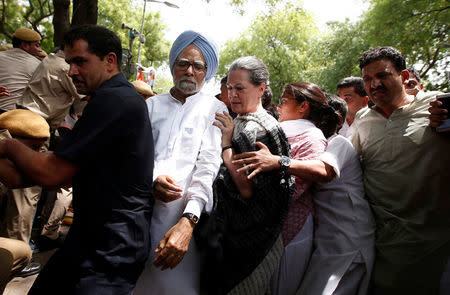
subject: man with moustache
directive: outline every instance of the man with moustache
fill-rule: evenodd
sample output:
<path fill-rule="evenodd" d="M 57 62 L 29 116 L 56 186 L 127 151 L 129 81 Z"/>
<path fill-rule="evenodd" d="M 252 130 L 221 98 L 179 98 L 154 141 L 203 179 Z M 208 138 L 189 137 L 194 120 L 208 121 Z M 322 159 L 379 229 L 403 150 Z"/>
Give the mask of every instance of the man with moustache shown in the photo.
<path fill-rule="evenodd" d="M 146 101 L 150 116 L 155 147 L 154 187 L 153 192 L 156 199 L 151 224 L 151 236 L 152 250 L 146 267 L 139 279 L 134 291 L 134 295 L 147 294 L 200 294 L 200 256 L 195 241 L 191 239 L 194 228 L 203 210 L 210 212 L 212 208 L 212 185 L 221 163 L 221 131 L 213 125 L 216 113 L 222 113 L 227 110 L 225 105 L 214 97 L 201 92 L 204 83 L 213 77 L 218 67 L 218 51 L 214 41 L 195 31 L 185 31 L 174 42 L 170 52 L 169 60 L 175 86 L 168 93 L 157 95 Z"/>
<path fill-rule="evenodd" d="M 420 92 L 415 96 L 407 95 L 404 86 L 409 80 L 409 73 L 406 69 L 405 59 L 397 49 L 390 47 L 377 47 L 367 51 L 360 57 L 359 64 L 362 71 L 365 90 L 375 105 L 371 108 L 363 111 L 353 124 L 354 130 L 351 140 L 361 159 L 365 189 L 373 210 L 376 221 L 376 255 L 372 278 L 374 294 L 443 294 L 444 287 L 448 282 L 448 272 L 443 275 L 450 253 L 450 191 L 447 186 L 450 175 L 450 158 L 448 154 L 450 147 L 450 139 L 437 133 L 428 125 L 429 103 L 435 99 L 437 92 Z"/>
<path fill-rule="evenodd" d="M 0 141 L 0 157 L 4 158 L 0 163 L 0 180 L 19 186 L 30 182 L 47 187 L 62 187 L 73 186 L 73 202 L 74 212 L 73 223 L 63 245 L 50 259 L 36 280 L 29 294 L 130 294 L 144 266 L 150 250 L 149 232 L 153 201 L 151 195 L 153 160 L 153 142 L 146 104 L 120 71 L 122 52 L 120 39 L 112 32 L 101 26 L 82 26 L 71 29 L 64 37 L 65 60 L 70 66 L 69 73 L 79 94 L 89 94 L 90 98 L 82 116 L 54 152 L 36 153 L 14 139 Z"/>
<path fill-rule="evenodd" d="M 74 103 L 78 106 L 83 107 L 87 101 L 81 101 L 81 97 L 77 92 L 75 87 L 71 79 L 68 74 L 69 66 L 64 59 L 64 50 L 58 49 L 54 53 L 50 53 L 38 66 L 32 76 L 23 94 L 17 101 L 17 107 L 23 109 L 29 110 L 42 116 L 49 123 L 51 131 L 51 136 L 50 141 L 45 147 L 45 152 L 49 149 L 54 150 L 57 142 L 55 132 L 69 113 L 71 107 Z M 67 190 L 62 188 L 55 190 L 46 190 L 45 203 L 44 209 L 45 213 L 41 215 L 45 223 L 42 230 L 41 236 L 35 240 L 36 246 L 41 251 L 52 247 L 59 246 L 59 240 L 58 231 L 62 220 L 71 202 L 72 196 L 71 188 Z M 31 213 L 28 217 L 31 231 L 31 222 L 34 218 L 35 208 L 39 198 L 34 198 L 34 202 L 28 202 L 28 206 L 32 208 Z"/>

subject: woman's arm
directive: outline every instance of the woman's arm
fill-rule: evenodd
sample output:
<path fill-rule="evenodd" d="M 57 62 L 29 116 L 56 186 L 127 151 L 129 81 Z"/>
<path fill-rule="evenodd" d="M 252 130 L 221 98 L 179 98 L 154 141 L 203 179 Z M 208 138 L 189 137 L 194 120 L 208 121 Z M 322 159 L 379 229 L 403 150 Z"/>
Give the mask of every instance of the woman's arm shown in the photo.
<path fill-rule="evenodd" d="M 237 172 L 241 173 L 246 173 L 253 170 L 248 176 L 249 180 L 259 173 L 273 170 L 280 169 L 279 156 L 271 154 L 267 146 L 260 142 L 255 143 L 261 149 L 257 151 L 238 154 L 234 156 L 233 165 L 240 166 Z M 290 174 L 306 180 L 317 182 L 330 182 L 335 176 L 335 172 L 332 166 L 319 160 L 301 160 L 291 159 L 291 164 L 287 171 Z M 241 166 L 245 164 L 247 166 Z"/>
<path fill-rule="evenodd" d="M 247 176 L 245 171 L 239 171 L 237 170 L 243 166 L 238 164 L 233 164 L 233 158 L 235 154 L 234 148 L 232 146 L 232 137 L 234 128 L 233 119 L 228 113 L 224 112 L 223 114 L 216 113 L 216 119 L 220 122 L 213 122 L 214 125 L 221 129 L 222 133 L 222 149 L 223 147 L 222 157 L 225 165 L 228 169 L 231 176 L 236 186 L 239 191 L 242 198 L 248 198 L 252 197 L 254 189 L 251 180 Z"/>

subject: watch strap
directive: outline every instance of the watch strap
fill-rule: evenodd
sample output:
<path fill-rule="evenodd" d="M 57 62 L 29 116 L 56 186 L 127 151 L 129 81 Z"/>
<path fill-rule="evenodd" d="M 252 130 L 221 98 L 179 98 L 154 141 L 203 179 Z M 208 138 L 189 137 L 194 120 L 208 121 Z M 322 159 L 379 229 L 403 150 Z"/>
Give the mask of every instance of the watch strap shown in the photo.
<path fill-rule="evenodd" d="M 199 219 L 199 217 L 192 213 L 185 213 L 180 217 L 184 217 L 188 219 L 195 225 L 198 223 Z"/>
<path fill-rule="evenodd" d="M 283 156 L 281 156 L 279 160 L 280 168 L 282 171 L 286 171 L 290 166 L 291 162 L 289 157 Z"/>

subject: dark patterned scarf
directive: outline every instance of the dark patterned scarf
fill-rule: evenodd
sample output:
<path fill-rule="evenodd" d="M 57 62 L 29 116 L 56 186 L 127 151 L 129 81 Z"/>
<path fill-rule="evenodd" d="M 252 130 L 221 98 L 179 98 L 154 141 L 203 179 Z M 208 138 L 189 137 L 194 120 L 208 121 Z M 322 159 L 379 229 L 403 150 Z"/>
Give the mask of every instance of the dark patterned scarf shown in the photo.
<path fill-rule="evenodd" d="M 202 216 L 200 225 L 196 227 L 195 237 L 200 248 L 205 255 L 202 279 L 202 286 L 207 288 L 209 294 L 225 294 L 245 278 L 255 269 L 268 253 L 279 235 L 288 212 L 293 190 L 293 178 L 280 170 L 260 173 L 252 179 L 254 186 L 254 195 L 248 199 L 242 199 L 225 165 L 223 163 L 213 185 L 214 201 L 213 211 L 210 216 Z M 237 117 L 234 121 L 235 127 L 232 144 L 236 154 L 256 150 L 255 142 L 259 141 L 267 145 L 272 154 L 290 156 L 290 146 L 283 131 L 276 120 L 264 111 L 259 112 Z"/>

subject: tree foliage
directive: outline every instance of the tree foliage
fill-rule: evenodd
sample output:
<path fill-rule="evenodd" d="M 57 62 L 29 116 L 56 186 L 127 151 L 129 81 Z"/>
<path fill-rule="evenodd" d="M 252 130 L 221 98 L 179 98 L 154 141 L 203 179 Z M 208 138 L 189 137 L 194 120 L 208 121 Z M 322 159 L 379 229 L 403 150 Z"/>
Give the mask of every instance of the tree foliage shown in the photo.
<path fill-rule="evenodd" d="M 72 25 L 81 24 L 93 24 L 97 23 L 105 26 L 118 34 L 122 41 L 124 49 L 129 47 L 129 38 L 128 31 L 121 28 L 123 22 L 139 31 L 142 18 L 142 5 L 134 7 L 132 0 L 29 0 L 25 1 L 15 0 L 1 0 L 0 39 L 0 43 L 11 42 L 13 32 L 20 27 L 30 27 L 39 32 L 43 38 L 41 47 L 47 52 L 53 51 L 54 44 L 60 44 L 62 34 L 70 25 L 70 10 L 72 6 Z M 166 27 L 161 20 L 160 13 L 146 12 L 143 32 L 147 41 L 142 45 L 141 56 L 141 63 L 147 66 L 151 65 L 158 66 L 168 59 L 169 46 L 168 41 L 164 39 L 163 31 Z M 136 61 L 138 38 L 136 38 L 133 48 L 134 61 Z M 55 34 L 55 42 L 53 37 Z"/>
<path fill-rule="evenodd" d="M 321 86 L 327 91 L 332 93 L 336 91 L 336 85 L 339 80 L 345 77 L 352 76 L 360 76 L 361 72 L 358 65 L 358 58 L 369 47 L 363 33 L 357 26 L 347 21 L 345 22 L 333 22 L 328 24 L 330 31 L 319 38 L 311 52 L 311 59 L 316 61 L 316 67 L 312 70 L 311 75 L 313 81 Z"/>
<path fill-rule="evenodd" d="M 50 0 L 30 0 L 26 1 L 12 0 L 1 0 L 0 38 L 0 42 L 11 42 L 12 36 L 16 29 L 23 26 L 32 28 L 38 32 L 43 37 L 42 45 L 43 49 L 47 51 L 51 50 L 52 46 L 53 46 L 51 40 L 53 36 L 52 24 L 48 21 L 53 14 L 53 6 Z"/>
<path fill-rule="evenodd" d="M 428 89 L 450 91 L 449 82 L 449 73 L 450 59 L 449 55 L 450 7 L 449 0 L 367 0 L 370 6 L 357 23 L 346 22 L 330 22 L 328 32 L 320 34 L 311 17 L 301 6 L 301 2 L 293 0 L 259 0 L 268 7 L 265 12 L 254 20 L 250 27 L 237 38 L 227 42 L 221 52 L 220 77 L 226 73 L 226 66 L 235 58 L 246 55 L 256 55 L 265 62 L 271 72 L 271 85 L 277 100 L 284 83 L 300 80 L 306 80 L 319 84 L 328 91 L 334 92 L 336 83 L 343 77 L 360 74 L 358 59 L 362 52 L 372 47 L 384 45 L 394 46 L 403 52 L 409 65 L 414 65 L 426 82 Z M 19 27 L 32 27 L 43 36 L 42 48 L 49 53 L 53 48 L 53 36 L 55 36 L 55 44 L 59 44 L 63 31 L 69 27 L 72 13 L 72 23 L 99 23 L 118 33 L 124 48 L 128 48 L 129 42 L 128 31 L 121 28 L 122 22 L 140 32 L 143 1 L 121 0 L 0 0 L 0 43 L 11 42 L 12 33 Z M 141 50 L 141 64 L 156 67 L 167 61 L 170 43 L 165 40 L 163 33 L 165 27 L 158 13 L 147 12 L 145 16 L 144 30 L 145 40 Z M 248 0 L 228 0 L 229 4 L 244 13 L 243 9 Z M 133 48 L 134 61 L 136 61 L 138 38 L 136 38 Z M 220 0 L 199 0 L 209 2 Z"/>
<path fill-rule="evenodd" d="M 299 80 L 306 80 L 318 84 L 330 92 L 336 92 L 335 86 L 340 79 L 349 76 L 360 76 L 361 72 L 358 66 L 358 59 L 362 53 L 372 47 L 389 45 L 397 48 L 405 55 L 408 65 L 414 65 L 425 81 L 428 89 L 449 91 L 449 74 L 450 59 L 449 55 L 450 7 L 448 0 L 368 0 L 370 4 L 368 9 L 357 22 L 353 23 L 349 21 L 328 23 L 328 32 L 319 34 L 307 12 L 301 8 L 301 3 L 294 5 L 289 4 L 277 10 L 273 7 L 280 7 L 283 1 L 269 0 L 264 2 L 272 6 L 268 13 L 257 18 L 247 31 L 234 40 L 229 40 L 221 52 L 221 66 L 218 74 L 224 75 L 226 71 L 225 66 L 237 57 L 245 55 L 255 55 L 263 59 L 271 73 L 272 88 L 277 99 L 283 84 Z M 231 1 L 232 5 L 242 7 L 246 0 Z"/>
<path fill-rule="evenodd" d="M 390 45 L 399 49 L 405 56 L 409 65 L 415 64 L 418 71 L 423 78 L 432 78 L 434 75 L 435 87 L 442 90 L 449 90 L 448 80 L 444 79 L 446 74 L 435 70 L 439 68 L 447 69 L 450 63 L 448 49 L 450 46 L 449 34 L 450 30 L 450 4 L 448 0 L 406 0 L 402 1 L 388 0 L 379 1 L 371 0 L 371 6 L 364 16 L 361 25 L 366 32 L 366 37 L 369 41 L 371 46 L 382 45 Z"/>
<path fill-rule="evenodd" d="M 132 6 L 130 0 L 99 0 L 99 14 L 98 23 L 107 27 L 118 34 L 122 41 L 123 48 L 128 49 L 130 40 L 129 30 L 122 29 L 122 23 L 140 32 L 142 17 L 142 6 Z M 146 11 L 143 33 L 145 36 L 145 42 L 141 47 L 141 64 L 148 67 L 152 64 L 155 68 L 168 60 L 169 46 L 169 42 L 165 40 L 163 32 L 166 26 L 161 20 L 160 14 Z M 139 41 L 138 35 L 134 40 L 133 49 L 133 61 L 136 61 Z"/>
<path fill-rule="evenodd" d="M 377 46 L 392 46 L 400 50 L 405 57 L 408 65 L 413 65 L 419 72 L 421 76 L 427 83 L 428 89 L 449 91 L 448 71 L 450 63 L 449 53 L 450 9 L 448 0 L 371 0 L 369 8 L 358 22 L 354 24 L 349 22 L 339 23 L 335 22 L 329 24 L 332 33 L 323 37 L 319 45 L 325 54 L 325 58 L 317 57 L 326 66 L 318 75 L 320 83 L 329 91 L 335 91 L 335 86 L 340 79 L 349 75 L 360 76 L 361 72 L 358 66 L 358 58 L 364 51 Z"/>
<path fill-rule="evenodd" d="M 242 56 L 253 55 L 262 59 L 269 69 L 270 75 L 270 84 L 276 100 L 280 97 L 283 86 L 288 82 L 290 82 L 308 79 L 311 69 L 314 65 L 309 58 L 309 54 L 313 43 L 317 36 L 318 30 L 311 16 L 302 8 L 288 4 L 282 9 L 272 9 L 266 14 L 258 16 L 251 25 L 249 29 L 240 35 L 237 39 L 227 41 L 224 48 L 221 52 L 221 64 L 218 72 L 221 76 L 225 75 L 227 71 L 226 67 L 235 59 Z"/>

